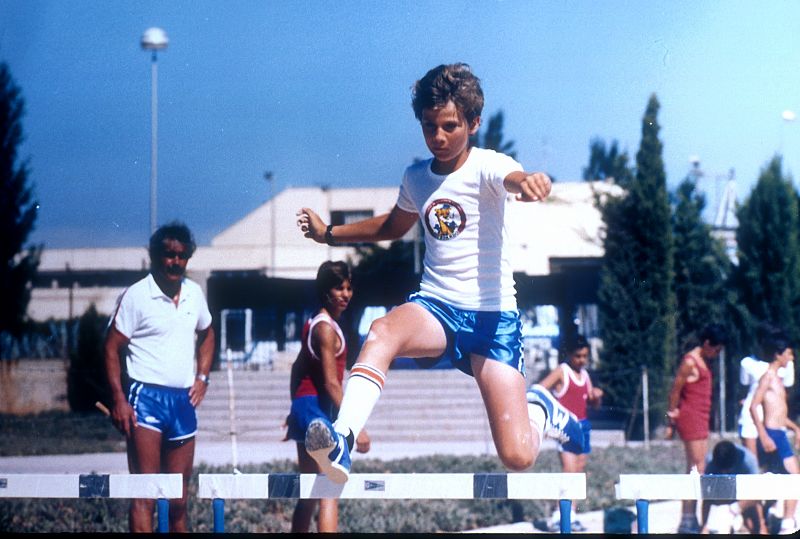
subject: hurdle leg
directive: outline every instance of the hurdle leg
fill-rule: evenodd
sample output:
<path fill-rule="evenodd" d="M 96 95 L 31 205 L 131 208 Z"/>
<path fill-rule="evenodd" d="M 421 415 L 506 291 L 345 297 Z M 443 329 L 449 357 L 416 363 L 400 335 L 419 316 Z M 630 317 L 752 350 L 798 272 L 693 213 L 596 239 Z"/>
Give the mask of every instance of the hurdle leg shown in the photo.
<path fill-rule="evenodd" d="M 213 531 L 216 533 L 220 533 L 224 532 L 224 500 L 220 498 L 214 498 L 212 503 L 213 511 Z"/>
<path fill-rule="evenodd" d="M 571 500 L 566 500 L 563 499 L 559 500 L 560 520 L 560 533 L 571 533 L 571 507 L 572 503 Z"/>
<path fill-rule="evenodd" d="M 649 501 L 647 500 L 639 499 L 636 501 L 637 517 L 637 533 L 641 534 L 645 534 L 649 533 L 648 526 L 648 519 Z"/>
<path fill-rule="evenodd" d="M 169 533 L 169 500 L 165 498 L 157 498 L 157 531 L 160 533 Z"/>

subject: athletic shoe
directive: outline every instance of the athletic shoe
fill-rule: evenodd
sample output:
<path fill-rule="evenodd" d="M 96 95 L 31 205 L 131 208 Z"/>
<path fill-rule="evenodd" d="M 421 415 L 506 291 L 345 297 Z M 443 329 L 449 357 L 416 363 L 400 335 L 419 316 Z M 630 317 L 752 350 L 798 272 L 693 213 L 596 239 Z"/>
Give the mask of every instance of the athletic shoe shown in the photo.
<path fill-rule="evenodd" d="M 578 520 L 574 520 L 571 524 L 571 532 L 583 532 L 587 531 L 587 528 Z"/>
<path fill-rule="evenodd" d="M 542 518 L 535 518 L 533 521 L 533 527 L 538 530 L 545 532 L 551 531 L 548 521 Z"/>
<path fill-rule="evenodd" d="M 305 435 L 305 447 L 307 452 L 318 464 L 322 473 L 326 475 L 332 482 L 342 484 L 348 480 L 350 471 L 351 463 L 348 444 L 344 436 L 334 430 L 330 422 L 322 418 L 316 418 L 310 422 Z"/>
<path fill-rule="evenodd" d="M 779 534 L 793 534 L 798 531 L 797 523 L 794 518 L 782 518 Z"/>
<path fill-rule="evenodd" d="M 694 515 L 683 515 L 680 524 L 677 530 L 677 534 L 700 534 L 700 528 L 699 523 Z"/>
<path fill-rule="evenodd" d="M 533 384 L 526 394 L 528 403 L 540 405 L 545 411 L 546 419 L 544 436 L 559 441 L 565 451 L 578 454 L 583 452 L 584 437 L 582 428 L 578 419 L 558 402 L 547 389 L 538 384 Z"/>

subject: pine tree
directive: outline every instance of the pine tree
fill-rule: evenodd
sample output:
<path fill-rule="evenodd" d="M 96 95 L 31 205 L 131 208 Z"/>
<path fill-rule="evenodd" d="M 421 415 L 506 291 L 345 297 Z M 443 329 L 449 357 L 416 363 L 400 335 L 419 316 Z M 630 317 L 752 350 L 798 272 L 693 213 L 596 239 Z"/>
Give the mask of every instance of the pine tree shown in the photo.
<path fill-rule="evenodd" d="M 798 238 L 798 196 L 790 176 L 783 177 L 781 157 L 775 156 L 762 170 L 756 185 L 737 213 L 739 224 L 737 231 L 739 266 L 736 275 L 737 288 L 747 309 L 757 322 L 768 321 L 778 325 L 788 332 L 794 343 L 800 338 L 800 258 Z"/>
<path fill-rule="evenodd" d="M 28 183 L 28 162 L 19 162 L 17 153 L 23 138 L 22 118 L 24 114 L 24 102 L 20 90 L 15 84 L 6 63 L 0 63 L 0 304 L 0 333 L 6 332 L 19 337 L 25 326 L 27 308 L 30 298 L 30 284 L 35 275 L 41 250 L 40 246 L 23 250 L 28 237 L 33 228 L 38 207 Z"/>
<path fill-rule="evenodd" d="M 504 123 L 504 115 L 501 109 L 493 115 L 490 116 L 482 136 L 480 132 L 471 137 L 470 145 L 488 149 L 492 149 L 516 159 L 516 152 L 514 149 L 514 141 L 504 141 L 503 129 Z"/>
<path fill-rule="evenodd" d="M 672 290 L 673 268 L 673 253 L 669 205 L 657 116 L 659 104 L 654 94 L 649 100 L 642 122 L 642 138 L 636 158 L 636 170 L 624 196 L 608 198 L 600 207 L 606 228 L 598 305 L 603 343 L 600 370 L 606 384 L 609 405 L 624 408 L 633 407 L 640 379 L 641 367 L 648 367 L 650 408 L 654 418 L 663 413 L 674 356 L 674 295 Z"/>
<path fill-rule="evenodd" d="M 618 143 L 615 139 L 607 149 L 604 140 L 595 137 L 590 143 L 590 156 L 588 166 L 583 169 L 583 179 L 587 181 L 604 180 L 613 180 L 618 185 L 625 187 L 630 183 L 631 175 L 628 163 L 629 158 L 626 151 L 620 152 L 618 147 Z"/>

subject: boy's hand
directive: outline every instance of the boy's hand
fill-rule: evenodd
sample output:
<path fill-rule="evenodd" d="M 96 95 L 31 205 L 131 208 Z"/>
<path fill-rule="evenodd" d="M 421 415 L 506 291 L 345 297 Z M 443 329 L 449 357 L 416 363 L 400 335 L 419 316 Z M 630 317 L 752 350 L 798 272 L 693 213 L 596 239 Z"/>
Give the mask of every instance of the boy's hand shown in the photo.
<path fill-rule="evenodd" d="M 520 191 L 516 196 L 517 201 L 530 202 L 540 201 L 546 198 L 550 193 L 552 185 L 550 178 L 546 174 L 539 172 L 526 174 L 524 178 L 519 184 Z"/>
<path fill-rule="evenodd" d="M 303 208 L 295 214 L 298 216 L 297 225 L 304 234 L 304 237 L 312 239 L 319 243 L 325 243 L 325 237 L 326 225 L 316 213 L 308 208 Z"/>
<path fill-rule="evenodd" d="M 356 440 L 356 451 L 360 453 L 367 453 L 370 449 L 371 441 L 366 431 L 362 429 L 358 436 Z"/>

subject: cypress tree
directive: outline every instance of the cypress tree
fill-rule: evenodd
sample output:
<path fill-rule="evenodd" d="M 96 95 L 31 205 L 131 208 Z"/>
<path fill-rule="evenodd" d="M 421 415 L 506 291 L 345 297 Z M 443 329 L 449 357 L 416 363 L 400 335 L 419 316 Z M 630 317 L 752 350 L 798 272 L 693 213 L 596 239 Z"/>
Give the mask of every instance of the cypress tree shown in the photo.
<path fill-rule="evenodd" d="M 793 341 L 797 342 L 800 337 L 800 254 L 798 250 L 798 197 L 790 176 L 783 177 L 781 157 L 775 156 L 762 170 L 755 186 L 737 213 L 739 224 L 737 231 L 739 266 L 736 275 L 737 288 L 747 309 L 756 321 L 768 321 L 778 325 L 787 331 Z"/>
<path fill-rule="evenodd" d="M 727 286 L 732 267 L 721 241 L 711 235 L 711 227 L 703 221 L 701 216 L 706 204 L 704 196 L 696 190 L 696 183 L 687 177 L 678 187 L 675 193 L 675 206 L 672 218 L 672 226 L 674 245 L 679 247 L 674 256 L 674 285 L 676 304 L 676 341 L 679 346 L 692 334 L 709 322 L 724 323 L 729 299 Z"/>
<path fill-rule="evenodd" d="M 40 247 L 25 249 L 25 244 L 35 222 L 38 205 L 34 199 L 28 180 L 28 162 L 18 160 L 18 149 L 23 140 L 23 130 L 21 120 L 24 113 L 24 102 L 20 90 L 15 84 L 6 63 L 0 63 L 0 232 L 0 304 L 0 334 L 5 332 L 18 338 L 25 326 L 27 308 L 30 298 L 30 284 L 34 277 L 39 263 Z"/>
<path fill-rule="evenodd" d="M 657 117 L 659 105 L 656 95 L 651 95 L 642 122 L 642 137 L 636 157 L 636 172 L 624 196 L 609 199 L 600 205 L 606 229 L 598 305 L 603 341 L 601 375 L 605 380 L 609 405 L 629 409 L 633 407 L 639 386 L 641 367 L 647 367 L 649 374 L 650 407 L 653 418 L 663 414 L 674 360 L 674 294 L 672 288 L 673 271 L 670 211 Z"/>

